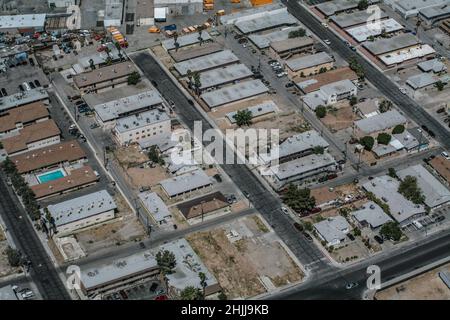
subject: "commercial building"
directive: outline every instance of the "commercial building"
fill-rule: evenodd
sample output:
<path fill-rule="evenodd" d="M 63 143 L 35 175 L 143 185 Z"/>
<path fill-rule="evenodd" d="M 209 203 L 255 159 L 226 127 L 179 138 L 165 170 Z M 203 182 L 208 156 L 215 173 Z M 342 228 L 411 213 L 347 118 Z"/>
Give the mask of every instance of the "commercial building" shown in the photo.
<path fill-rule="evenodd" d="M 435 51 L 429 44 L 421 44 L 419 40 L 413 35 L 409 33 L 402 34 L 389 38 L 377 40 L 373 42 L 368 41 L 363 43 L 362 46 L 384 63 L 387 66 L 391 66 L 398 65 L 411 60 L 426 57 L 435 53 Z"/>
<path fill-rule="evenodd" d="M 121 26 L 122 22 L 123 10 L 123 4 L 121 0 L 105 0 L 105 8 L 104 12 L 103 23 L 104 27 L 106 27 L 117 26 L 115 27 Z"/>
<path fill-rule="evenodd" d="M 363 101 L 356 104 L 355 107 L 359 115 L 363 118 L 369 118 L 376 115 L 380 114 L 379 109 L 380 100 L 376 98 L 370 98 L 364 101 Z"/>
<path fill-rule="evenodd" d="M 433 74 L 427 73 L 422 73 L 410 77 L 406 80 L 406 84 L 408 85 L 415 90 L 424 89 L 430 88 L 434 86 L 435 83 L 439 81 L 439 78 L 432 75 Z"/>
<path fill-rule="evenodd" d="M 301 53 L 312 51 L 314 44 L 313 38 L 308 37 L 296 37 L 298 38 L 285 39 L 285 40 L 270 42 L 270 51 L 273 56 L 277 58 L 284 59 L 290 56 Z"/>
<path fill-rule="evenodd" d="M 199 36 L 198 32 L 194 32 L 189 34 L 188 34 L 177 38 L 176 43 L 178 43 L 178 48 L 181 48 L 194 45 L 200 42 Z M 175 40 L 174 38 L 170 38 L 172 39 L 168 39 L 161 42 L 162 47 L 167 51 L 173 50 L 176 49 Z M 203 30 L 201 34 L 201 36 L 202 42 L 206 42 L 211 40 L 211 36 L 208 32 Z"/>
<path fill-rule="evenodd" d="M 41 102 L 44 104 L 48 104 L 49 98 L 47 91 L 42 88 L 33 89 L 7 96 L 0 99 L 0 113 L 10 109 L 29 104 L 35 102 Z"/>
<path fill-rule="evenodd" d="M 448 4 L 448 0 L 385 0 L 385 3 L 392 7 L 396 11 L 401 14 L 404 18 L 408 18 L 413 16 L 417 16 L 419 12 L 427 8 L 436 7 L 442 7 Z"/>
<path fill-rule="evenodd" d="M 440 5 L 435 6 L 422 9 L 419 10 L 419 15 L 420 19 L 430 26 L 439 21 L 446 19 L 450 17 L 450 4 L 447 2 L 446 4 Z"/>
<path fill-rule="evenodd" d="M 316 4 L 316 9 L 318 9 L 321 13 L 327 17 L 346 11 L 354 9 L 358 7 L 359 0 L 334 0 L 332 1 L 324 2 L 317 5 Z M 369 0 L 368 3 L 371 4 L 375 4 L 381 1 L 377 0 Z"/>
<path fill-rule="evenodd" d="M 350 98 L 357 95 L 357 88 L 352 81 L 347 79 L 336 82 L 327 84 L 323 86 L 317 91 L 311 92 L 305 95 L 303 98 L 304 103 L 311 109 L 314 110 L 320 105 L 330 105 L 336 103 L 341 100 Z"/>
<path fill-rule="evenodd" d="M 183 215 L 188 220 L 193 218 L 202 217 L 208 214 L 212 214 L 223 211 L 230 208 L 231 205 L 228 203 L 226 197 L 220 192 L 214 192 L 214 193 L 203 196 L 177 205 L 177 208 Z"/>
<path fill-rule="evenodd" d="M 282 26 L 296 25 L 297 19 L 288 12 L 286 7 L 285 10 L 277 10 L 267 11 L 261 14 L 256 17 L 245 19 L 240 19 L 234 23 L 235 27 L 243 34 L 249 34 L 266 30 Z"/>
<path fill-rule="evenodd" d="M 19 300 L 19 296 L 21 295 L 17 295 L 17 294 L 13 288 L 13 286 L 9 285 L 10 286 L 1 287 L 0 290 L 0 299 L 1 301 L 12 300 Z"/>
<path fill-rule="evenodd" d="M 285 7 L 280 3 L 275 3 L 267 5 L 254 7 L 250 9 L 236 11 L 226 15 L 220 16 L 220 22 L 225 25 L 233 24 L 238 21 L 245 20 L 250 20 L 259 17 L 264 16 L 268 12 L 277 13 L 287 11 Z"/>
<path fill-rule="evenodd" d="M 252 97 L 268 92 L 268 88 L 259 80 L 248 80 L 250 81 L 241 82 L 228 86 L 224 87 L 220 89 L 209 92 L 204 93 L 200 95 L 201 98 L 206 104 L 210 109 L 226 104 L 236 101 Z"/>
<path fill-rule="evenodd" d="M 153 219 L 153 221 L 159 225 L 167 224 L 170 219 L 171 221 L 172 215 L 170 211 L 162 199 L 156 193 L 152 192 L 144 192 L 139 194 L 139 198 L 141 202 L 143 207 L 151 218 Z"/>
<path fill-rule="evenodd" d="M 175 69 L 181 76 L 185 76 L 188 72 L 189 69 L 192 72 L 199 71 L 199 72 L 208 70 L 235 63 L 239 62 L 239 59 L 232 51 L 228 50 L 221 51 L 199 57 L 192 59 L 173 64 Z"/>
<path fill-rule="evenodd" d="M 60 142 L 60 130 L 53 120 L 49 119 L 25 127 L 21 130 L 16 135 L 3 139 L 2 143 L 5 150 L 10 157 L 18 154 L 52 145 Z"/>
<path fill-rule="evenodd" d="M 210 42 L 197 47 L 188 48 L 180 49 L 177 51 L 171 51 L 170 54 L 173 59 L 177 62 L 181 62 L 187 60 L 193 59 L 199 57 L 207 56 L 207 55 L 221 51 L 223 51 L 223 46 L 215 42 Z"/>
<path fill-rule="evenodd" d="M 107 221 L 114 218 L 117 206 L 111 195 L 106 190 L 102 190 L 97 192 L 92 193 L 66 201 L 51 205 L 46 208 L 53 219 L 57 230 L 57 236 L 61 237 L 62 236 L 74 233 L 78 230 Z M 44 217 L 45 215 L 45 209 L 41 209 Z"/>
<path fill-rule="evenodd" d="M 31 35 L 36 32 L 40 32 L 44 31 L 45 25 L 46 14 L 22 14 L 20 15 L 4 15 L 0 16 L 0 32 L 13 34 L 18 33 L 25 35 Z"/>
<path fill-rule="evenodd" d="M 312 154 L 273 166 L 268 167 L 267 176 L 269 181 L 273 186 L 277 190 L 290 183 L 296 181 L 298 181 L 313 177 L 322 174 L 333 173 L 337 171 L 338 167 L 334 157 L 327 153 L 322 154 Z"/>
<path fill-rule="evenodd" d="M 275 103 L 271 100 L 267 100 L 262 103 L 246 108 L 246 110 L 250 111 L 252 116 L 252 119 L 265 115 L 273 113 L 275 113 L 278 109 Z M 237 114 L 237 111 L 233 111 L 226 114 L 226 116 L 231 123 L 234 124 L 236 123 L 235 115 Z"/>
<path fill-rule="evenodd" d="M 387 34 L 400 31 L 404 27 L 394 19 L 390 18 L 388 19 L 382 20 L 350 28 L 346 29 L 346 32 L 352 37 L 359 42 L 363 42 L 367 40 L 372 37 L 376 37 L 383 34 Z"/>
<path fill-rule="evenodd" d="M 133 143 L 137 143 L 140 141 L 154 139 L 163 136 L 168 136 L 171 132 L 171 122 L 170 118 L 166 112 L 158 109 L 152 110 L 122 118 L 117 120 L 113 132 L 114 136 L 120 145 L 127 145 Z"/>
<path fill-rule="evenodd" d="M 33 172 L 48 168 L 70 165 L 77 163 L 82 163 L 86 160 L 87 156 L 85 152 L 76 140 L 71 140 L 26 152 L 10 157 L 10 159 L 15 165 L 19 173 L 22 174 Z"/>
<path fill-rule="evenodd" d="M 207 71 L 200 73 L 200 81 L 201 85 L 199 89 L 203 91 L 209 88 L 227 84 L 246 79 L 253 76 L 253 72 L 245 65 L 240 63 L 226 66 L 221 68 L 217 68 Z"/>
<path fill-rule="evenodd" d="M 285 140 L 277 147 L 273 148 L 269 154 L 260 154 L 260 158 L 262 162 L 266 164 L 271 163 L 275 161 L 282 163 L 306 156 L 311 155 L 316 147 L 320 147 L 327 151 L 329 146 L 328 142 L 321 137 L 318 132 L 314 130 L 310 130 L 290 137 Z"/>
<path fill-rule="evenodd" d="M 420 189 L 425 197 L 425 201 L 424 202 L 428 207 L 433 208 L 439 207 L 446 204 L 450 201 L 450 191 L 437 179 L 426 169 L 422 165 L 418 165 L 412 166 L 398 171 L 397 174 L 401 180 L 405 179 L 408 176 L 414 176 L 417 180 L 417 184 Z"/>
<path fill-rule="evenodd" d="M 154 0 L 154 8 L 164 8 L 168 16 L 192 15 L 203 12 L 203 0 Z"/>
<path fill-rule="evenodd" d="M 96 68 L 100 68 L 107 65 L 109 62 L 113 63 L 118 62 L 121 58 L 120 54 L 118 50 L 115 45 L 111 42 L 105 44 L 109 51 L 107 54 L 106 51 L 98 52 L 79 58 L 77 63 L 72 68 L 79 73 L 93 70 L 92 69 L 92 64 Z M 122 54 L 122 58 L 124 58 L 123 53 Z"/>
<path fill-rule="evenodd" d="M 408 224 L 425 213 L 425 209 L 423 205 L 417 205 L 408 200 L 398 192 L 400 182 L 396 179 L 388 176 L 379 176 L 381 177 L 376 177 L 372 180 L 363 184 L 362 186 L 366 191 L 371 192 L 389 206 L 391 216 L 399 223 L 403 226 Z"/>
<path fill-rule="evenodd" d="M 346 234 L 350 231 L 350 226 L 344 217 L 340 216 L 335 216 L 319 222 L 314 224 L 313 226 L 322 241 L 325 241 L 327 246 L 337 246 L 341 244 L 346 238 Z"/>
<path fill-rule="evenodd" d="M 334 64 L 334 59 L 325 52 L 320 52 L 315 54 L 311 55 L 302 56 L 297 58 L 290 59 L 285 62 L 285 66 L 289 76 L 292 78 L 300 75 L 308 76 L 319 73 L 320 71 L 325 69 L 328 70 L 332 68 Z"/>
<path fill-rule="evenodd" d="M 136 113 L 159 107 L 162 105 L 163 101 L 161 96 L 157 90 L 147 90 L 147 91 L 135 94 L 104 103 L 94 106 L 94 108 L 96 115 L 96 119 L 103 125 L 113 126 L 116 120 Z"/>
<path fill-rule="evenodd" d="M 446 35 L 450 35 L 450 18 L 447 18 L 439 23 L 439 29 L 443 31 Z"/>
<path fill-rule="evenodd" d="M 212 185 L 212 180 L 203 170 L 199 169 L 188 173 L 167 179 L 160 182 L 160 184 L 168 197 L 171 198 L 184 195 L 190 192 Z"/>
<path fill-rule="evenodd" d="M 373 19 L 373 11 L 365 10 L 360 11 L 355 11 L 351 13 L 347 14 L 342 13 L 338 15 L 334 15 L 330 17 L 330 21 L 331 21 L 335 24 L 342 29 L 350 28 L 368 23 L 374 21 L 369 19 Z M 389 17 L 382 9 L 375 5 L 371 7 L 381 13 L 378 19 L 383 20 Z"/>
<path fill-rule="evenodd" d="M 92 71 L 76 75 L 73 78 L 73 82 L 78 90 L 82 93 L 94 92 L 97 93 L 127 84 L 128 76 L 134 72 L 138 72 L 137 70 L 131 62 L 123 62 L 103 67 Z"/>
<path fill-rule="evenodd" d="M 89 166 L 84 166 L 77 169 L 72 170 L 62 177 L 57 179 L 42 183 L 31 186 L 31 190 L 35 193 L 36 199 L 42 199 L 59 194 L 63 194 L 72 190 L 80 189 L 96 183 L 99 179 L 99 175 Z"/>
<path fill-rule="evenodd" d="M 250 41 L 259 49 L 264 49 L 269 47 L 271 42 L 275 42 L 284 40 L 288 39 L 289 35 L 290 32 L 299 29 L 299 27 L 296 27 L 293 26 L 289 27 L 285 27 L 280 30 L 275 31 L 261 34 L 251 34 L 247 36 Z M 308 35 L 308 30 L 307 33 Z"/>
<path fill-rule="evenodd" d="M 0 138 L 1 138 L 12 133 L 16 133 L 25 127 L 49 119 L 49 113 L 46 105 L 40 101 L 33 103 L 29 104 L 2 112 L 0 115 Z"/>
<path fill-rule="evenodd" d="M 391 110 L 386 112 L 375 115 L 364 119 L 358 120 L 354 122 L 355 131 L 354 132 L 357 137 L 360 137 L 369 135 L 373 136 L 377 135 L 382 132 L 393 129 L 397 125 L 407 125 L 407 119 L 396 110 Z"/>
<path fill-rule="evenodd" d="M 439 73 L 445 71 L 446 71 L 447 68 L 445 64 L 438 59 L 434 58 L 429 60 L 424 61 L 417 64 L 418 68 L 424 72 L 428 72 L 432 71 L 434 73 Z"/>
<path fill-rule="evenodd" d="M 369 201 L 364 204 L 357 210 L 352 213 L 352 216 L 357 223 L 363 228 L 366 227 L 370 227 L 373 231 L 373 229 L 377 229 L 388 222 L 394 221 L 383 211 L 383 209 L 373 201 Z"/>
<path fill-rule="evenodd" d="M 359 79 L 355 72 L 348 67 L 342 67 L 340 68 L 334 69 L 326 72 L 304 78 L 299 82 L 296 83 L 297 87 L 305 94 L 319 90 L 323 86 L 343 80 L 347 79 L 355 83 Z"/>

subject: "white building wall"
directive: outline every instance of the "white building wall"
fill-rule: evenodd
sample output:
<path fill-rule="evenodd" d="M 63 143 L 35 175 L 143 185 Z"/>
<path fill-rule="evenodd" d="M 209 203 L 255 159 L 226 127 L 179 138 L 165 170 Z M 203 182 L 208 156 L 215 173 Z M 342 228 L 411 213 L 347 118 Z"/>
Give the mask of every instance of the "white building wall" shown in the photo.
<path fill-rule="evenodd" d="M 146 125 L 137 129 L 132 129 L 124 132 L 120 132 L 114 128 L 114 133 L 119 143 L 119 144 L 123 145 L 132 143 L 136 143 L 139 141 L 143 141 L 153 139 L 161 136 L 165 136 L 170 135 L 171 131 L 171 121 L 169 118 L 168 120 Z"/>
<path fill-rule="evenodd" d="M 57 236 L 62 236 L 73 233 L 78 230 L 90 226 L 110 220 L 114 218 L 115 214 L 114 209 L 109 211 L 105 212 L 80 220 L 76 221 L 57 227 L 58 232 Z"/>

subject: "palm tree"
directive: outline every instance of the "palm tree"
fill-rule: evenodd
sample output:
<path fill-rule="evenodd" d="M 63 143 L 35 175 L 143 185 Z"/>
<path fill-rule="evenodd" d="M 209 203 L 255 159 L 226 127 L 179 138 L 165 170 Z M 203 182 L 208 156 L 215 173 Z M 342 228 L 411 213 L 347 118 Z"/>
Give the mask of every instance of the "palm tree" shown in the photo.
<path fill-rule="evenodd" d="M 199 90 L 201 86 L 200 73 L 197 71 L 195 71 L 192 76 L 194 81 L 194 83 L 195 91 L 197 95 L 199 94 Z"/>
<path fill-rule="evenodd" d="M 202 35 L 203 29 L 204 31 L 204 26 L 199 26 L 197 29 L 199 36 L 198 38 L 200 46 L 201 46 L 203 41 Z"/>
<path fill-rule="evenodd" d="M 192 83 L 193 72 L 189 69 L 188 68 L 186 75 L 188 79 L 189 83 L 188 81 L 188 84 L 191 89 Z"/>
<path fill-rule="evenodd" d="M 178 51 L 179 45 L 179 43 L 177 41 L 178 37 L 178 33 L 175 31 L 173 35 L 174 41 L 175 50 Z"/>
<path fill-rule="evenodd" d="M 205 294 L 206 296 L 205 292 L 206 286 L 207 286 L 206 277 L 205 273 L 201 272 L 200 271 L 198 275 L 200 279 L 200 283 L 202 287 L 203 299 L 205 299 Z"/>
<path fill-rule="evenodd" d="M 89 60 L 90 68 L 93 70 L 95 70 L 95 67 L 94 60 L 92 59 Z"/>

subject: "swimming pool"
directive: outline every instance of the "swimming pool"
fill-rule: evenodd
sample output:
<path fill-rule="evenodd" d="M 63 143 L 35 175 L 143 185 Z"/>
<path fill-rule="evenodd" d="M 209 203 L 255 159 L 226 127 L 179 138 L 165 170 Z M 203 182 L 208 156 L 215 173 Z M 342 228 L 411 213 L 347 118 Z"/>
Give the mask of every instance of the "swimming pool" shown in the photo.
<path fill-rule="evenodd" d="M 57 169 L 37 176 L 39 183 L 46 183 L 63 177 L 66 175 L 63 169 Z"/>

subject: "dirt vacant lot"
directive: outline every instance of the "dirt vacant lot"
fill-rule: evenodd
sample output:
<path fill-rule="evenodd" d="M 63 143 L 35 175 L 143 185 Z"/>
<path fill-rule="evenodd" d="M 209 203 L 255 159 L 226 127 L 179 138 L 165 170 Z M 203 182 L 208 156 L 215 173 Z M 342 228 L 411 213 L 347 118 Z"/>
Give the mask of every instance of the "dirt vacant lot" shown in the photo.
<path fill-rule="evenodd" d="M 229 298 L 238 298 L 251 297 L 290 283 L 300 281 L 303 277 L 303 273 L 283 248 L 275 234 L 269 230 L 265 223 L 257 215 L 236 220 L 220 228 L 205 232 L 199 232 L 186 237 L 189 242 L 208 268 L 215 276 Z"/>
<path fill-rule="evenodd" d="M 395 285 L 379 292 L 374 296 L 378 300 L 450 300 L 450 290 L 439 277 L 438 272 L 446 272 L 450 275 L 450 263 L 443 266 L 432 270 L 421 275 Z"/>
<path fill-rule="evenodd" d="M 335 105 L 332 110 L 328 109 L 327 114 L 323 119 L 321 119 L 324 124 L 333 132 L 334 132 L 348 128 L 352 126 L 353 122 L 360 118 L 352 111 L 352 107 L 346 102 L 342 102 Z"/>
<path fill-rule="evenodd" d="M 114 151 L 114 154 L 116 158 L 120 165 L 126 169 L 127 168 L 135 166 L 143 163 L 149 160 L 147 155 L 139 150 L 139 147 L 136 145 L 130 145 L 132 146 L 124 147 L 120 147 Z"/>

